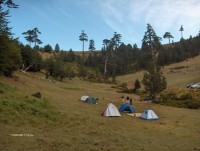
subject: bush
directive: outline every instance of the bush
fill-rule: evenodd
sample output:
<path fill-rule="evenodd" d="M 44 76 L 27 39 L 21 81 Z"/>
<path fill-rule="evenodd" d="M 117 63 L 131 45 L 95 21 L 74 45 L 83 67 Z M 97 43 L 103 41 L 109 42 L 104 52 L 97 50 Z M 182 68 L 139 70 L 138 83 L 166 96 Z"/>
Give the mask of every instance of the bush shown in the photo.
<path fill-rule="evenodd" d="M 183 93 L 185 94 L 181 94 L 180 97 L 179 97 L 176 99 L 185 100 L 192 99 L 192 95 L 188 93 Z"/>
<path fill-rule="evenodd" d="M 192 100 L 191 102 L 187 104 L 187 107 L 191 109 L 199 109 L 200 107 L 200 102 L 196 100 Z"/>
<path fill-rule="evenodd" d="M 188 92 L 190 91 L 178 90 L 175 90 L 171 91 L 167 91 L 163 92 L 160 96 L 160 101 L 156 102 L 156 103 L 169 106 L 177 107 L 181 108 L 198 109 L 200 108 L 200 100 L 198 92 L 192 91 Z"/>

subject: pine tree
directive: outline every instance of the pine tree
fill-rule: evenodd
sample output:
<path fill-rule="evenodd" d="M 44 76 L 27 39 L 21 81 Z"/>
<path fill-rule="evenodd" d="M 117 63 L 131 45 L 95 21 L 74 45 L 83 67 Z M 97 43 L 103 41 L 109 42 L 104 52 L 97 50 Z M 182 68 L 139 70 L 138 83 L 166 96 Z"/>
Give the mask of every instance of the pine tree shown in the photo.
<path fill-rule="evenodd" d="M 17 41 L 15 40 L 10 39 L 6 36 L 0 36 L 0 72 L 2 72 L 5 76 L 10 77 L 12 77 L 12 72 L 20 68 L 21 62 L 21 55 L 19 47 Z"/>
<path fill-rule="evenodd" d="M 12 0 L 0 0 L 0 36 L 8 36 L 12 35 L 11 30 L 10 32 L 11 28 L 7 26 L 9 25 L 8 24 L 9 22 L 7 18 L 10 17 L 9 14 L 10 13 L 9 10 L 3 11 L 7 8 L 5 7 L 10 8 L 18 8 L 18 4 L 17 6 Z"/>
<path fill-rule="evenodd" d="M 117 49 L 121 43 L 121 36 L 122 38 L 121 34 L 119 34 L 116 32 L 114 32 L 114 34 L 112 38 L 111 39 L 111 44 L 115 51 Z"/>
<path fill-rule="evenodd" d="M 134 85 L 134 92 L 135 92 L 142 87 L 141 86 L 141 85 L 139 80 L 137 79 L 136 78 Z"/>
<path fill-rule="evenodd" d="M 60 50 L 60 48 L 58 42 L 55 46 L 55 52 L 59 52 Z"/>
<path fill-rule="evenodd" d="M 83 42 L 82 50 L 83 52 L 83 63 L 84 61 L 84 42 L 86 41 L 87 42 L 88 41 L 88 37 L 86 33 L 85 34 L 83 29 L 82 32 L 80 36 L 79 35 L 79 40 Z"/>
<path fill-rule="evenodd" d="M 142 82 L 144 85 L 145 89 L 148 93 L 151 98 L 154 99 L 156 98 L 156 94 L 158 94 L 164 90 L 165 88 L 166 90 L 167 85 L 166 78 L 163 76 L 162 71 L 160 67 L 154 63 L 151 63 L 148 69 L 147 70 L 144 74 L 144 76 Z"/>
<path fill-rule="evenodd" d="M 184 30 L 183 26 L 182 24 L 179 30 L 181 32 L 181 39 L 183 39 L 183 34 L 182 33 Z"/>
<path fill-rule="evenodd" d="M 106 51 L 108 47 L 109 46 L 111 41 L 107 39 L 104 39 L 103 42 L 104 48 L 102 48 Z"/>
<path fill-rule="evenodd" d="M 29 45 L 23 46 L 22 44 L 20 47 L 22 58 L 22 66 L 21 70 L 22 72 L 26 72 L 27 70 L 32 71 L 38 71 L 42 68 L 43 64 L 43 61 L 41 57 L 38 52 L 38 51 L 33 50 Z"/>
<path fill-rule="evenodd" d="M 169 45 L 170 43 L 170 38 L 174 38 L 171 34 L 170 32 L 166 32 L 163 36 L 163 38 L 168 38 L 169 40 Z"/>
<path fill-rule="evenodd" d="M 44 52 L 52 52 L 53 49 L 50 44 L 46 44 L 48 45 L 45 45 L 43 49 L 44 49 Z"/>
<path fill-rule="evenodd" d="M 12 77 L 12 75 L 13 71 L 14 71 L 20 67 L 21 63 L 21 56 L 19 46 L 17 39 L 15 39 L 11 38 L 12 32 L 11 34 L 11 29 L 12 28 L 8 27 L 9 20 L 8 22 L 9 12 L 10 14 L 9 10 L 4 11 L 5 9 L 10 8 L 16 8 L 19 6 L 15 4 L 14 4 L 12 0 L 0 0 L 0 72 L 7 76 Z"/>
<path fill-rule="evenodd" d="M 142 41 L 142 51 L 144 52 L 143 55 L 145 56 L 142 56 L 142 60 L 140 61 L 142 61 L 146 60 L 144 61 L 147 62 L 143 65 L 148 64 L 148 62 L 154 61 L 155 63 L 156 59 L 156 54 L 159 49 L 160 49 L 161 45 L 160 41 L 161 39 L 161 38 L 157 36 L 154 30 L 150 24 L 147 24 L 147 31 L 145 33 L 144 37 Z"/>
<path fill-rule="evenodd" d="M 89 42 L 89 49 L 90 51 L 94 51 L 95 49 L 95 43 L 93 39 L 92 38 Z"/>
<path fill-rule="evenodd" d="M 24 37 L 30 44 L 31 47 L 31 43 L 34 43 L 34 49 L 36 50 L 37 47 L 35 46 L 38 44 L 42 44 L 42 41 L 38 38 L 38 34 L 42 34 L 41 33 L 38 29 L 38 28 L 35 27 L 34 29 L 30 30 L 27 31 L 22 33 L 24 35 L 28 35 Z"/>

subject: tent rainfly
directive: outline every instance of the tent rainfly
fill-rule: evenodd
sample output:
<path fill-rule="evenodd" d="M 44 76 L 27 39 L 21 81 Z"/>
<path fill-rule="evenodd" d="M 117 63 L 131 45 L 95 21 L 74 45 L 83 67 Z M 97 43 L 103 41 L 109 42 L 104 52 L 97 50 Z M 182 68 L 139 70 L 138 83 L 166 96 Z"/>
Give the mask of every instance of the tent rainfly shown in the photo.
<path fill-rule="evenodd" d="M 130 113 L 136 112 L 134 108 L 129 104 L 127 103 L 124 104 L 123 103 L 119 109 L 119 112 L 123 112 L 125 111 L 132 112 Z"/>
<path fill-rule="evenodd" d="M 117 108 L 114 104 L 110 103 L 105 107 L 105 108 L 102 114 L 103 116 L 110 117 L 117 117 L 121 116 Z"/>
<path fill-rule="evenodd" d="M 85 102 L 91 104 L 97 104 L 97 99 L 96 99 L 92 97 L 88 97 Z"/>
<path fill-rule="evenodd" d="M 158 120 L 159 118 L 153 110 L 149 109 L 148 109 L 144 111 L 140 117 L 141 118 L 145 120 Z"/>

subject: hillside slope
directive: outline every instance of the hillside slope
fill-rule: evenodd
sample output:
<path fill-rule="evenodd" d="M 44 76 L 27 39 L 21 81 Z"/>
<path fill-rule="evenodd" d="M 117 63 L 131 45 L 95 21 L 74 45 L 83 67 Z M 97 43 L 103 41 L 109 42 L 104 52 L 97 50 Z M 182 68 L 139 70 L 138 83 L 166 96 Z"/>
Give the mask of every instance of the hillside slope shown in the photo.
<path fill-rule="evenodd" d="M 170 87 L 185 87 L 188 83 L 193 82 L 200 82 L 200 54 L 199 56 L 192 58 L 186 60 L 178 63 L 176 63 L 166 66 L 163 67 L 163 73 L 167 80 L 168 85 L 168 89 Z M 141 81 L 143 77 L 143 71 L 142 71 L 135 73 L 122 76 L 118 76 L 116 79 L 119 84 L 125 82 L 129 84 L 129 87 L 133 87 L 133 84 L 136 79 L 138 79 Z"/>
<path fill-rule="evenodd" d="M 134 100 L 136 96 L 131 95 L 134 99 L 133 104 L 136 111 L 141 113 L 147 108 L 152 108 L 161 119 L 157 121 L 146 121 L 130 116 L 123 112 L 121 117 L 105 118 L 101 114 L 105 106 L 110 102 L 114 103 L 119 108 L 121 103 L 120 99 L 121 95 L 129 95 L 118 93 L 113 89 L 111 84 L 95 83 L 84 81 L 78 78 L 71 80 L 65 80 L 61 82 L 44 79 L 45 75 L 38 73 L 31 73 L 28 75 L 16 71 L 14 79 L 7 78 L 0 76 L 0 86 L 4 86 L 0 94 L 0 102 L 1 106 L 8 108 L 14 107 L 13 109 L 5 112 L 1 107 L 0 112 L 0 150 L 31 150 L 56 151 L 54 150 L 86 151 L 90 150 L 103 151 L 113 150 L 118 151 L 146 150 L 151 151 L 175 151 L 179 150 L 184 151 L 199 149 L 200 135 L 199 127 L 200 123 L 199 118 L 200 110 L 193 110 L 168 107 L 155 104 L 147 105 Z M 98 104 L 94 105 L 80 102 L 79 100 L 82 95 L 87 95 L 99 98 Z M 61 113 L 54 116 L 54 121 L 48 119 L 55 114 L 48 105 L 41 103 L 45 100 L 53 106 Z M 41 92 L 42 99 L 33 99 L 32 94 L 36 92 Z M 12 134 L 26 134 L 22 136 L 15 136 Z M 37 111 L 38 108 L 42 108 L 43 112 Z M 27 98 L 29 103 L 30 107 L 26 104 Z M 11 119 L 5 119 L 5 117 L 11 117 Z M 44 113 L 45 117 L 40 118 Z"/>

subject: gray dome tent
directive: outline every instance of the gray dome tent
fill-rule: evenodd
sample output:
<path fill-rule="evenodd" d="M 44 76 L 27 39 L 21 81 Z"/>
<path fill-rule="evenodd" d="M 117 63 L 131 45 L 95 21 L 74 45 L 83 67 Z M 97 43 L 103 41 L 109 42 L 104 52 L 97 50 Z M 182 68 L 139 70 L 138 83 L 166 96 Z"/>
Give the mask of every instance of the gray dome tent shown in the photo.
<path fill-rule="evenodd" d="M 85 102 L 88 103 L 93 104 L 97 104 L 97 99 L 96 99 L 92 97 L 88 97 Z"/>

